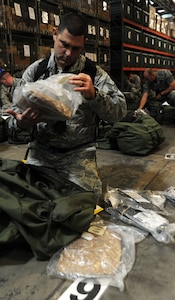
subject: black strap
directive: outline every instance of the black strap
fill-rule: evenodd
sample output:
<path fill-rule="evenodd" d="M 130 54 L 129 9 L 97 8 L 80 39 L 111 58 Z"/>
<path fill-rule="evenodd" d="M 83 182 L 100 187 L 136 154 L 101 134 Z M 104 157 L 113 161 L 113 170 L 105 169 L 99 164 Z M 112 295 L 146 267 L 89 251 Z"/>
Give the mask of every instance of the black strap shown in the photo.
<path fill-rule="evenodd" d="M 49 76 L 49 71 L 47 67 L 50 57 L 51 56 L 48 56 L 39 63 L 38 68 L 35 74 L 34 81 L 37 81 L 40 77 L 41 75 L 45 74 L 45 76 L 43 77 L 48 78 Z"/>
<path fill-rule="evenodd" d="M 50 57 L 51 56 L 48 56 L 39 63 L 38 68 L 35 74 L 34 81 L 37 81 L 40 77 L 41 75 L 45 74 L 44 79 L 45 77 L 45 79 L 49 77 L 49 69 L 47 68 Z M 80 71 L 83 73 L 85 73 L 91 76 L 93 83 L 96 75 L 96 66 L 95 62 L 91 61 L 90 59 L 86 58 L 85 65 L 83 70 Z"/>

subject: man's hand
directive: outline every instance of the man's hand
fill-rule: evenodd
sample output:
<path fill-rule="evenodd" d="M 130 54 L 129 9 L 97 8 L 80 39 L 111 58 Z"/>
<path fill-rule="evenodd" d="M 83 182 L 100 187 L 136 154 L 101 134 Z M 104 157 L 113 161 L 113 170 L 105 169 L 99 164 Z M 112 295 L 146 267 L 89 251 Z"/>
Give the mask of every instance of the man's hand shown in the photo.
<path fill-rule="evenodd" d="M 69 82 L 71 84 L 73 84 L 77 86 L 77 87 L 74 88 L 74 92 L 75 91 L 81 92 L 84 97 L 85 98 L 90 100 L 95 98 L 95 89 L 93 85 L 92 80 L 90 76 L 84 73 L 79 73 L 78 75 L 74 75 L 70 77 Z"/>
<path fill-rule="evenodd" d="M 44 117 L 42 112 L 38 110 L 32 110 L 32 108 L 28 108 L 22 113 L 18 113 L 14 111 L 11 109 L 7 109 L 6 111 L 7 113 L 12 115 L 17 120 L 18 126 L 22 129 L 26 129 L 31 127 L 37 123 L 38 123 L 44 120 Z"/>
<path fill-rule="evenodd" d="M 157 94 L 159 95 L 156 95 L 156 99 L 159 100 L 161 99 L 161 94 Z"/>

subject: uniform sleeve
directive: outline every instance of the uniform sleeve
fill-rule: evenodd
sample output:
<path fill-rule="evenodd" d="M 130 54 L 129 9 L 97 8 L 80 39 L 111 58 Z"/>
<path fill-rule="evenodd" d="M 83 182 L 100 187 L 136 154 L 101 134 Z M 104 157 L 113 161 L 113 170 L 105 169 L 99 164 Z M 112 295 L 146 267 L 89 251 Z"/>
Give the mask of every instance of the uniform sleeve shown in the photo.
<path fill-rule="evenodd" d="M 143 85 L 143 93 L 149 92 L 150 88 L 148 82 L 146 81 Z"/>
<path fill-rule="evenodd" d="M 94 86 L 97 90 L 97 94 L 95 99 L 91 100 L 88 100 L 91 107 L 96 113 L 99 117 L 100 118 L 108 122 L 113 123 L 117 121 L 119 121 L 125 117 L 127 110 L 126 100 L 124 95 L 118 88 L 114 82 L 107 73 L 98 66 L 97 67 L 97 71 L 96 76 L 94 82 Z"/>
<path fill-rule="evenodd" d="M 1 93 L 0 98 L 1 96 L 1 101 L 2 105 L 6 105 L 9 104 L 9 105 L 11 104 L 10 95 L 10 88 L 5 86 L 2 84 L 1 85 Z"/>
<path fill-rule="evenodd" d="M 167 82 L 168 86 L 175 80 L 173 74 L 168 70 L 166 70 L 166 72 Z"/>

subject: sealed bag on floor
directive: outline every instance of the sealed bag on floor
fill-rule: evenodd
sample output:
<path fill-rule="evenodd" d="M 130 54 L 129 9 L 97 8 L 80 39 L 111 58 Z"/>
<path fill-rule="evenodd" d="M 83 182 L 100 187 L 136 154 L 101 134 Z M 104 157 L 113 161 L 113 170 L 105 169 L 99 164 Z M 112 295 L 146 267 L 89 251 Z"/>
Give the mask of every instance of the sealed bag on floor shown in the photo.
<path fill-rule="evenodd" d="M 90 223 L 94 219 L 95 197 L 93 192 L 88 192 L 71 182 L 61 176 L 53 169 L 28 165 L 23 163 L 11 160 L 2 160 L 1 158 L 0 163 L 0 247 L 10 245 L 19 238 L 20 234 L 30 246 L 36 258 L 42 260 L 47 259 L 60 249 L 79 237 L 88 228 Z"/>

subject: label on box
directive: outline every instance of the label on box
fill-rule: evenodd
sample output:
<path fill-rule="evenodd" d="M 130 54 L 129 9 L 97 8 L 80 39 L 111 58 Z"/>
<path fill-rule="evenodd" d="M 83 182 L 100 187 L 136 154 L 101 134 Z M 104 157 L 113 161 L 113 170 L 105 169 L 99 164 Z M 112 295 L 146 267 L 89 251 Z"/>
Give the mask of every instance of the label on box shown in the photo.
<path fill-rule="evenodd" d="M 22 17 L 21 8 L 19 3 L 14 3 L 14 7 L 16 16 Z"/>
<path fill-rule="evenodd" d="M 28 7 L 29 14 L 29 18 L 33 20 L 35 20 L 36 19 L 35 14 L 34 8 L 32 7 Z"/>

